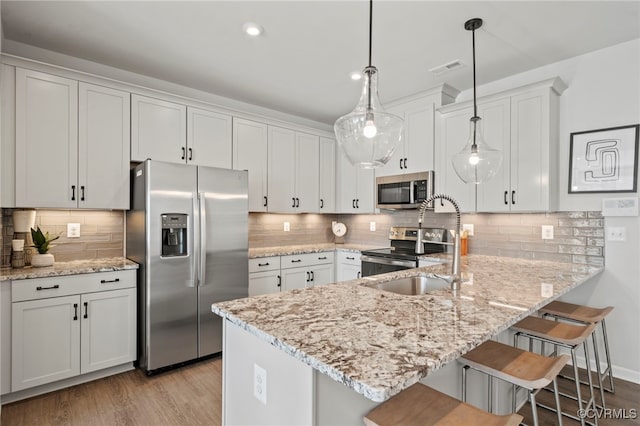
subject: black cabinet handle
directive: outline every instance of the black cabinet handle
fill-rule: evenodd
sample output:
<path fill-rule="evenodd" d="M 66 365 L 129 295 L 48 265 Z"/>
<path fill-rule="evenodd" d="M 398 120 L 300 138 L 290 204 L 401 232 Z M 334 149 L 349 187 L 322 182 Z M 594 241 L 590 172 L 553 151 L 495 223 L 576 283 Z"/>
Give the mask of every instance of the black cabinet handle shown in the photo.
<path fill-rule="evenodd" d="M 400 169 L 403 169 L 403 159 L 400 159 L 399 162 Z"/>
<path fill-rule="evenodd" d="M 325 256 L 321 256 L 323 257 L 318 257 L 318 260 L 325 260 L 328 258 Z"/>
<path fill-rule="evenodd" d="M 58 289 L 59 287 L 59 285 L 55 284 L 57 285 L 55 285 L 48 287 L 37 286 L 36 289 L 38 291 L 52 289 Z"/>
<path fill-rule="evenodd" d="M 277 277 L 278 282 L 277 280 L 277 287 L 281 287 L 281 277 L 279 274 Z"/>
<path fill-rule="evenodd" d="M 76 186 L 74 185 L 71 186 L 72 190 L 72 196 L 71 200 L 74 201 L 75 201 L 75 192 Z"/>
<path fill-rule="evenodd" d="M 405 158 L 404 161 L 404 169 L 407 169 L 407 158 Z"/>
<path fill-rule="evenodd" d="M 320 199 L 320 208 L 324 208 L 324 200 L 322 199 Z"/>
<path fill-rule="evenodd" d="M 357 273 L 357 277 L 358 279 L 361 278 L 361 271 L 358 271 Z"/>
<path fill-rule="evenodd" d="M 192 148 L 188 148 L 189 153 L 189 157 L 188 160 L 191 161 L 192 161 L 193 153 L 193 152 Z"/>
<path fill-rule="evenodd" d="M 184 160 L 185 158 L 185 147 L 181 147 L 182 155 L 181 154 L 181 159 Z"/>
<path fill-rule="evenodd" d="M 359 208 L 359 199 L 354 200 L 356 201 L 356 208 L 360 209 Z"/>
<path fill-rule="evenodd" d="M 73 307 L 74 305 L 74 315 L 73 319 L 74 321 L 78 320 L 77 313 L 78 304 L 74 304 Z"/>
<path fill-rule="evenodd" d="M 291 263 L 297 263 L 301 262 L 301 259 L 296 259 L 298 260 L 291 260 Z"/>
<path fill-rule="evenodd" d="M 80 187 L 81 191 L 81 196 L 80 200 L 83 201 L 85 201 L 85 189 L 84 185 Z"/>
<path fill-rule="evenodd" d="M 513 189 L 511 196 L 511 203 L 514 204 L 516 203 L 515 196 L 516 191 L 514 190 Z"/>
<path fill-rule="evenodd" d="M 270 263 L 268 262 L 264 263 L 259 263 L 258 266 L 261 267 L 270 265 Z"/>
<path fill-rule="evenodd" d="M 294 207 L 299 208 L 299 198 L 296 197 L 296 206 Z"/>
<path fill-rule="evenodd" d="M 312 281 L 313 282 L 315 278 L 314 275 L 314 271 L 310 271 L 310 275 L 311 277 L 310 281 Z"/>
<path fill-rule="evenodd" d="M 295 208 L 295 197 L 292 197 L 292 208 Z"/>
<path fill-rule="evenodd" d="M 102 279 L 100 282 L 102 283 L 100 284 L 111 283 L 116 283 L 120 281 L 120 279 L 118 278 L 116 278 L 112 280 L 106 280 Z"/>
<path fill-rule="evenodd" d="M 349 260 L 355 260 L 355 257 L 348 257 L 347 255 L 346 259 Z"/>
<path fill-rule="evenodd" d="M 267 207 L 268 200 L 267 196 L 262 197 L 264 198 L 264 202 L 263 206 L 266 207 Z"/>
<path fill-rule="evenodd" d="M 357 200 L 353 199 L 352 200 L 352 206 L 355 210 L 356 207 L 355 202 Z"/>
<path fill-rule="evenodd" d="M 85 309 L 84 313 L 83 318 L 87 319 L 88 317 L 88 302 L 84 302 L 84 311 Z"/>
<path fill-rule="evenodd" d="M 310 274 L 308 271 L 304 273 L 306 273 L 306 282 L 309 282 L 310 280 Z"/>
<path fill-rule="evenodd" d="M 507 205 L 508 205 L 508 198 L 507 200 L 508 195 L 508 191 L 504 191 L 504 204 Z"/>

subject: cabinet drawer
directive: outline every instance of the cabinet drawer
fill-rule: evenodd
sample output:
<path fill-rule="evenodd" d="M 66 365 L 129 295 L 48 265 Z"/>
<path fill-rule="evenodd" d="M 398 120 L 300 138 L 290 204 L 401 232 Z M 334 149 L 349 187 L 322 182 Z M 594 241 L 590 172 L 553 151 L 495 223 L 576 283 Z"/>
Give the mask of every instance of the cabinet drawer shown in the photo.
<path fill-rule="evenodd" d="M 296 255 L 289 255 L 281 257 L 281 269 L 299 267 L 322 264 L 334 262 L 334 251 L 330 251 L 328 252 L 312 253 L 308 253 Z"/>
<path fill-rule="evenodd" d="M 280 268 L 280 256 L 273 256 L 269 257 L 265 257 L 252 259 L 249 259 L 249 273 L 277 270 L 281 269 Z"/>
<path fill-rule="evenodd" d="M 125 288 L 136 287 L 136 270 L 105 272 L 54 277 L 28 279 L 12 281 L 12 302 L 66 296 L 70 295 Z"/>
<path fill-rule="evenodd" d="M 351 252 L 337 251 L 337 257 L 338 263 L 345 264 L 355 265 L 360 266 L 361 262 L 361 252 Z"/>

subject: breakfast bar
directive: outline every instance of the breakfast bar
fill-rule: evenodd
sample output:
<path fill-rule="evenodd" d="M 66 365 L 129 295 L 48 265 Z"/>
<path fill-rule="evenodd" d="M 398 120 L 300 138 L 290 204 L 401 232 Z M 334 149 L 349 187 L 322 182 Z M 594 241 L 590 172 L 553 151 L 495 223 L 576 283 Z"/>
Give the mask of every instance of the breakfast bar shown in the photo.
<path fill-rule="evenodd" d="M 368 410 L 419 381 L 438 380 L 442 391 L 458 396 L 457 365 L 451 362 L 488 339 L 495 338 L 519 320 L 602 272 L 602 267 L 489 256 L 471 255 L 464 258 L 462 264 L 463 282 L 460 291 L 454 294 L 449 288 L 432 290 L 423 295 L 409 296 L 371 288 L 377 283 L 418 275 L 450 273 L 450 265 L 445 264 L 401 271 L 345 282 L 219 303 L 212 306 L 213 312 L 225 318 L 224 357 L 224 378 L 233 376 L 233 381 L 223 379 L 223 424 L 361 424 L 362 417 Z"/>

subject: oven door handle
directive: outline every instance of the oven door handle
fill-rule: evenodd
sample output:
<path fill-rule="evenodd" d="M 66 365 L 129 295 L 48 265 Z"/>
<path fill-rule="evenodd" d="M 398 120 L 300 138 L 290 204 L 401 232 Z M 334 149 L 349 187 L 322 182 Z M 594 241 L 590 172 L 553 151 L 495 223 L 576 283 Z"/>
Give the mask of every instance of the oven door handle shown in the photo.
<path fill-rule="evenodd" d="M 369 256 L 365 255 L 361 255 L 361 262 L 367 262 L 388 265 L 397 266 L 401 266 L 409 268 L 417 268 L 417 262 L 408 260 L 397 260 L 379 257 Z"/>

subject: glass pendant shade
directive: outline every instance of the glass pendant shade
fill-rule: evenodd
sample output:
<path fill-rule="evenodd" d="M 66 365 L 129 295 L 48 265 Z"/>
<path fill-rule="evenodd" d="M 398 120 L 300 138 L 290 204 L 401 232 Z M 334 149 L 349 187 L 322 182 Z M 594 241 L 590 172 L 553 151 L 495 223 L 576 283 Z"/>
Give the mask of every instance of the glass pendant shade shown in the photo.
<path fill-rule="evenodd" d="M 401 142 L 403 121 L 400 117 L 385 112 L 378 98 L 377 87 L 377 68 L 368 65 L 363 72 L 364 78 L 362 94 L 358 103 L 353 111 L 339 118 L 334 125 L 334 129 L 338 143 L 344 151 L 351 164 L 365 168 L 373 168 L 380 167 L 387 163 Z"/>
<path fill-rule="evenodd" d="M 482 126 L 480 117 L 472 117 L 470 121 L 470 132 L 468 141 L 462 150 L 454 155 L 452 159 L 452 164 L 455 171 L 459 178 L 466 183 L 471 183 L 478 184 L 486 182 L 494 176 L 500 168 L 502 160 L 502 152 L 491 148 L 485 141 L 483 137 Z"/>

